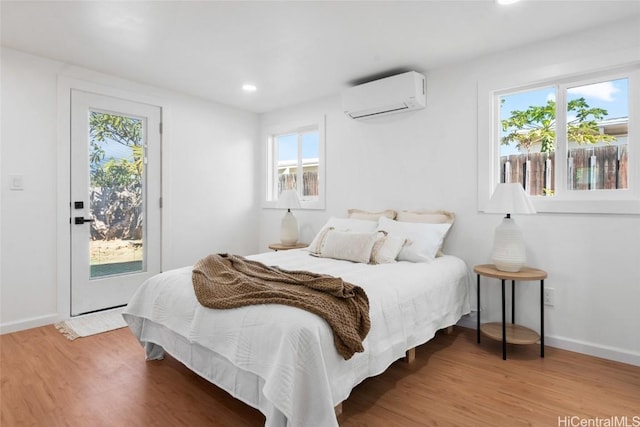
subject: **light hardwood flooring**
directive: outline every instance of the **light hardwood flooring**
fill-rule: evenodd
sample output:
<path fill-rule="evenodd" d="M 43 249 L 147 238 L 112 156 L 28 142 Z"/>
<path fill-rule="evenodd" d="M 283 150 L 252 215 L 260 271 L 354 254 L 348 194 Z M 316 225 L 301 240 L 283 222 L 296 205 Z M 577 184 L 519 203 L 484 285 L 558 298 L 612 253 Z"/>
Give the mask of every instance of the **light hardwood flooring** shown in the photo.
<path fill-rule="evenodd" d="M 484 338 L 480 345 L 475 343 L 475 330 L 456 327 L 451 335 L 439 334 L 430 342 L 417 348 L 415 361 L 410 364 L 398 360 L 384 374 L 366 380 L 355 388 L 343 407 L 339 422 L 341 426 L 570 426 L 587 419 L 624 419 L 631 425 L 640 425 L 640 368 L 547 347 L 544 359 L 539 359 L 539 346 L 508 346 L 508 361 L 502 361 L 500 343 Z M 191 372 L 169 355 L 162 361 L 145 362 L 143 349 L 126 328 L 73 341 L 66 340 L 52 325 L 0 336 L 1 426 L 260 426 L 265 423 L 262 415 Z"/>

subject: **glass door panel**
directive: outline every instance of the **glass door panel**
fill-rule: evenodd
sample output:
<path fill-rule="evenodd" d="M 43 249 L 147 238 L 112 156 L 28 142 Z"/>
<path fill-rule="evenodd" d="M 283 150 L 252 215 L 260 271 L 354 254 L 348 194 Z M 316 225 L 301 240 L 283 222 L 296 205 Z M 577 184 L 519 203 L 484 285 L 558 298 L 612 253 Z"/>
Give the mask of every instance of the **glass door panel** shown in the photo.
<path fill-rule="evenodd" d="M 137 118 L 97 111 L 89 111 L 89 207 L 91 222 L 89 247 L 90 251 L 90 278 L 144 271 L 144 179 L 143 120 Z"/>

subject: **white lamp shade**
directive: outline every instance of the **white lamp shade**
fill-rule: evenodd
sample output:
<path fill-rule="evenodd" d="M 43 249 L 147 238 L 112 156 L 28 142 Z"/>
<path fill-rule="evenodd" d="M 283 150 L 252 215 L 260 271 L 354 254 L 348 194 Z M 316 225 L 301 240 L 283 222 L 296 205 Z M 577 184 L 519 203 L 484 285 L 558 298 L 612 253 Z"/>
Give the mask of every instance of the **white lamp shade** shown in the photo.
<path fill-rule="evenodd" d="M 285 190 L 281 192 L 278 198 L 277 205 L 278 208 L 284 208 L 289 209 L 296 208 L 300 208 L 300 203 L 297 192 L 296 190 Z"/>
<path fill-rule="evenodd" d="M 501 183 L 496 186 L 493 194 L 484 212 L 488 213 L 517 214 L 534 214 L 536 211 L 529 197 L 524 190 L 520 183 Z"/>

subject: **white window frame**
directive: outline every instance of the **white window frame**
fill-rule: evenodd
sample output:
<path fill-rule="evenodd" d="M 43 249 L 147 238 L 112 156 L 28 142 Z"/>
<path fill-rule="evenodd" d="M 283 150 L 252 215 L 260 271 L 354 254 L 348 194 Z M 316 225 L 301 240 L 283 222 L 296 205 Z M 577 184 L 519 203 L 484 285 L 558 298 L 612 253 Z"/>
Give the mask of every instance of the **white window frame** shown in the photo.
<path fill-rule="evenodd" d="M 557 161 L 555 171 L 555 196 L 532 196 L 531 199 L 538 212 L 577 213 L 640 214 L 640 61 L 640 56 L 637 52 L 630 56 L 638 57 L 636 61 L 630 63 L 627 55 L 626 62 L 612 65 L 588 72 L 582 63 L 563 64 L 556 66 L 557 70 L 568 71 L 559 76 L 543 70 L 535 70 L 518 74 L 518 78 L 506 77 L 478 83 L 478 210 L 484 211 L 496 185 L 500 182 L 500 109 L 499 100 L 501 95 L 526 91 L 546 87 L 557 87 L 556 136 L 556 153 L 567 153 L 566 132 L 566 105 L 565 88 L 585 85 L 597 82 L 628 78 L 629 120 L 628 124 L 629 164 L 628 188 L 623 190 L 597 190 L 587 191 L 566 189 L 566 162 Z M 570 70 L 580 70 L 571 74 Z"/>
<path fill-rule="evenodd" d="M 325 179 L 325 117 L 322 116 L 313 120 L 298 123 L 294 123 L 269 126 L 265 131 L 263 136 L 262 141 L 266 141 L 265 148 L 265 165 L 266 169 L 264 175 L 266 183 L 262 206 L 264 208 L 277 208 L 276 182 L 278 174 L 277 168 L 278 148 L 275 142 L 278 135 L 298 134 L 298 182 L 302 183 L 302 163 L 301 140 L 302 134 L 317 130 L 318 134 L 318 197 L 304 198 L 301 193 L 302 189 L 299 185 L 298 192 L 301 207 L 299 209 L 325 209 L 325 196 L 326 192 Z"/>

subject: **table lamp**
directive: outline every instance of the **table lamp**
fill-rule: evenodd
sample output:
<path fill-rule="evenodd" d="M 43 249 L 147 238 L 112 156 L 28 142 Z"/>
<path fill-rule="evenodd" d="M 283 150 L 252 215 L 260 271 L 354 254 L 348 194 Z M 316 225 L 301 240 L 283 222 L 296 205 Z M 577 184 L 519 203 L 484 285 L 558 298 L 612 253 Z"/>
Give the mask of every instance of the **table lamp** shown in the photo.
<path fill-rule="evenodd" d="M 536 213 L 534 206 L 520 183 L 500 183 L 496 187 L 485 211 L 487 213 L 501 213 L 506 215 L 501 224 L 496 228 L 492 253 L 493 262 L 498 270 L 509 272 L 518 272 L 526 263 L 526 251 L 523 236 L 520 228 L 511 217 L 511 214 L 532 214 Z"/>
<path fill-rule="evenodd" d="M 300 208 L 300 203 L 296 190 L 284 190 L 279 196 L 277 204 L 277 208 L 286 208 L 287 210 L 282 220 L 281 225 L 280 242 L 285 245 L 293 245 L 297 243 L 298 237 L 298 228 L 297 221 L 291 212 L 291 208 Z"/>

